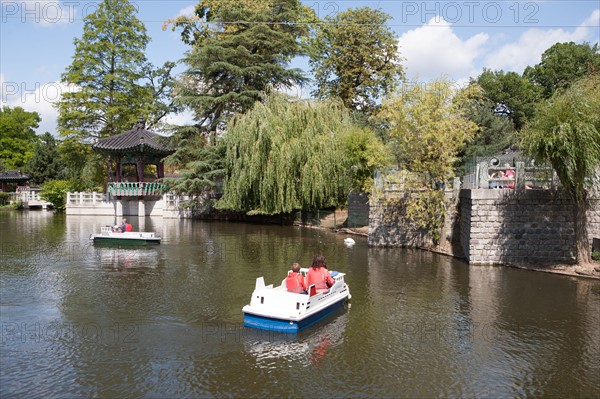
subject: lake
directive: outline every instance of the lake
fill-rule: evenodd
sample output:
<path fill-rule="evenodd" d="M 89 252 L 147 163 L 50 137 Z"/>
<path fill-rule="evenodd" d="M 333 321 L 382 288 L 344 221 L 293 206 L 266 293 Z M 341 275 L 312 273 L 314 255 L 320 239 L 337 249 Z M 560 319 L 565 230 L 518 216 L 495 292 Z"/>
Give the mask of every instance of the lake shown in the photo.
<path fill-rule="evenodd" d="M 348 249 L 342 242 L 348 235 L 313 228 L 129 217 L 135 230 L 154 231 L 163 237 L 162 244 L 146 248 L 94 246 L 88 236 L 115 221 L 111 218 L 61 215 L 42 211 L 1 211 L 0 216 L 0 397 L 62 398 L 83 397 L 162 398 L 203 397 L 492 397 L 600 398 L 600 281 L 501 267 L 472 267 L 457 259 L 418 250 L 369 248 L 364 237 L 353 237 L 357 244 Z M 294 336 L 244 328 L 241 308 L 248 303 L 257 277 L 264 276 L 266 283 L 279 284 L 294 261 L 307 268 L 316 252 L 325 255 L 330 270 L 344 271 L 353 298 L 341 311 Z"/>

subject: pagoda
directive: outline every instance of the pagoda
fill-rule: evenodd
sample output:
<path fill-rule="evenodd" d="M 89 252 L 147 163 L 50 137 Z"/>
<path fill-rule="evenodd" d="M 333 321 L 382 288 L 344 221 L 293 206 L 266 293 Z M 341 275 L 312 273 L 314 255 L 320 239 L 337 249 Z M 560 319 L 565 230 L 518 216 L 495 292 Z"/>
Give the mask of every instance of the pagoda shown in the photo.
<path fill-rule="evenodd" d="M 21 183 L 27 184 L 30 179 L 30 176 L 21 172 L 21 170 L 8 170 L 0 173 L 1 192 L 9 192 L 9 184 L 16 184 L 18 188 Z"/>
<path fill-rule="evenodd" d="M 176 151 L 164 144 L 164 137 L 147 129 L 142 117 L 132 129 L 120 134 L 100 139 L 92 145 L 92 149 L 108 155 L 108 165 L 109 177 L 108 190 L 111 195 L 119 197 L 127 196 L 134 197 L 157 196 L 161 194 L 161 186 L 157 180 L 164 177 L 164 165 L 162 159 Z M 155 172 L 150 175 L 144 174 L 146 165 L 155 165 Z M 135 170 L 135 173 L 124 173 L 124 169 Z"/>

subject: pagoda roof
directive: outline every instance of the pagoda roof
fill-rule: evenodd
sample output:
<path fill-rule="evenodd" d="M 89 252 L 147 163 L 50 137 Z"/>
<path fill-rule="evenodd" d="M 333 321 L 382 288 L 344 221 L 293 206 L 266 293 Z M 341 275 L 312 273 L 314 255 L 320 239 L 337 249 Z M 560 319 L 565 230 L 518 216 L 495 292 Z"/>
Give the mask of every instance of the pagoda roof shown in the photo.
<path fill-rule="evenodd" d="M 166 156 L 173 153 L 175 149 L 169 147 L 164 144 L 165 137 L 151 131 L 146 130 L 144 121 L 140 119 L 134 128 L 123 133 L 100 139 L 92 145 L 92 149 L 99 152 L 118 154 L 135 154 L 148 153 Z"/>
<path fill-rule="evenodd" d="M 0 172 L 0 181 L 7 182 L 22 182 L 30 180 L 30 176 L 21 172 L 21 170 L 7 170 L 3 172 Z"/>

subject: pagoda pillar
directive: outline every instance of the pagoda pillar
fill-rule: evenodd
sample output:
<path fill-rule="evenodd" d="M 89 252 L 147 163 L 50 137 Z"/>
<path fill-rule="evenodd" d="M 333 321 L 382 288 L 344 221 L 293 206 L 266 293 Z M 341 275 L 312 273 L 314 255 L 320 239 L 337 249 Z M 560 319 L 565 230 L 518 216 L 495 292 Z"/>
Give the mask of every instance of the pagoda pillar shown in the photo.
<path fill-rule="evenodd" d="M 117 182 L 121 182 L 122 181 L 121 172 L 121 163 L 120 159 L 117 159 L 116 164 L 116 180 Z"/>
<path fill-rule="evenodd" d="M 164 178 L 164 166 L 163 162 L 159 162 L 157 166 L 158 170 L 157 172 L 158 176 L 158 178 Z"/>
<path fill-rule="evenodd" d="M 137 162 L 138 181 L 139 182 L 143 182 L 144 172 L 144 166 L 143 159 L 140 157 Z"/>

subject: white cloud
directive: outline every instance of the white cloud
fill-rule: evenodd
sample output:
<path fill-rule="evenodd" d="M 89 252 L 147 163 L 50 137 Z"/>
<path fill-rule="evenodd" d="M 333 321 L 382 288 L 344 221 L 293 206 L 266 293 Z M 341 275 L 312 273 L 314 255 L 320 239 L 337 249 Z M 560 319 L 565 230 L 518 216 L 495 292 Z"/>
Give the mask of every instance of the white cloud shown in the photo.
<path fill-rule="evenodd" d="M 177 15 L 178 17 L 181 16 L 190 17 L 194 15 L 195 14 L 195 10 L 196 4 L 193 4 L 181 9 Z"/>
<path fill-rule="evenodd" d="M 561 28 L 557 29 L 530 29 L 521 34 L 517 42 L 511 43 L 501 46 L 499 50 L 491 53 L 485 60 L 485 66 L 497 71 L 501 69 L 522 73 L 525 67 L 537 64 L 541 61 L 541 56 L 543 52 L 556 43 L 563 42 L 580 42 L 586 40 L 590 34 L 595 30 L 596 38 L 591 38 L 597 42 L 598 27 L 600 23 L 600 10 L 594 10 L 590 16 L 579 26 L 572 31 L 568 31 Z"/>
<path fill-rule="evenodd" d="M 168 125 L 181 126 L 192 125 L 195 123 L 194 119 L 194 115 L 192 111 L 187 109 L 179 113 L 171 113 L 165 116 L 164 123 Z"/>
<path fill-rule="evenodd" d="M 440 17 L 434 17 L 427 24 L 403 34 L 399 40 L 399 52 L 404 59 L 403 63 L 406 68 L 407 75 L 413 78 L 417 76 L 423 79 L 431 79 L 445 75 L 450 79 L 457 82 L 466 81 L 475 69 L 475 61 L 484 51 L 484 45 L 489 41 L 489 35 L 485 33 L 478 33 L 465 40 L 458 37 L 454 32 L 450 24 Z"/>
<path fill-rule="evenodd" d="M 308 84 L 303 87 L 296 84 L 291 85 L 293 86 L 287 87 L 281 87 L 276 89 L 277 91 L 292 97 L 296 99 L 303 99 L 310 98 L 310 93 L 312 89 Z"/>
<path fill-rule="evenodd" d="M 53 104 L 60 99 L 61 95 L 66 92 L 77 90 L 76 87 L 66 85 L 60 82 L 54 82 L 43 84 L 35 83 L 33 90 L 22 83 L 7 81 L 4 75 L 0 74 L 1 87 L 0 96 L 0 100 L 3 106 L 16 107 L 20 107 L 29 112 L 37 112 L 41 118 L 40 126 L 36 129 L 36 134 L 42 134 L 47 131 L 53 134 L 57 134 L 56 122 L 58 114 Z"/>

